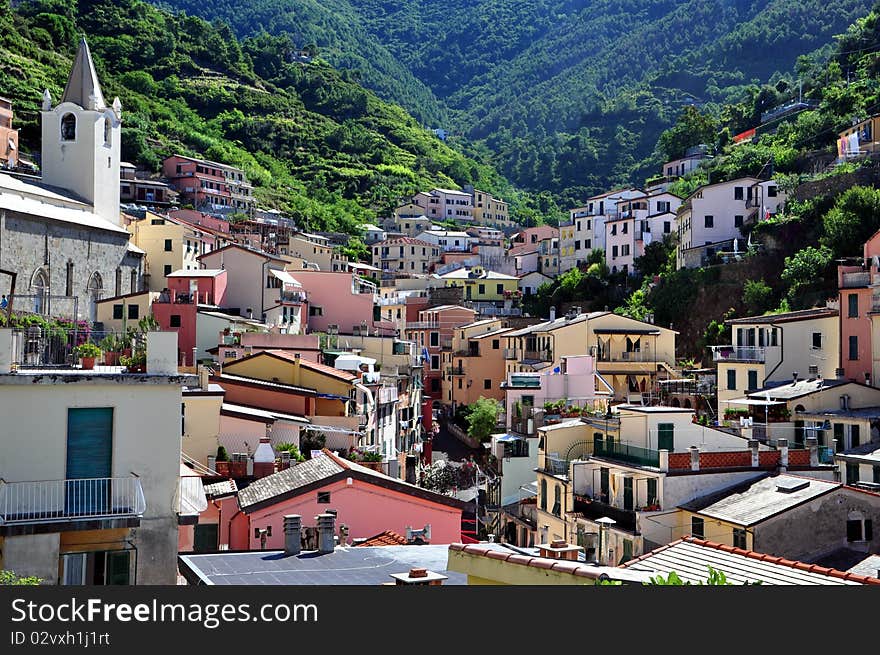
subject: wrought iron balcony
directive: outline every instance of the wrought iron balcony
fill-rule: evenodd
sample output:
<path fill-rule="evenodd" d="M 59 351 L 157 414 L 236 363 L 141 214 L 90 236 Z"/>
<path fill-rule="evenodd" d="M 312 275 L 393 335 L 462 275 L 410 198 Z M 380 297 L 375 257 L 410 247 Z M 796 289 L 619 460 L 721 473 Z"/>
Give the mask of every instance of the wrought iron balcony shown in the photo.
<path fill-rule="evenodd" d="M 729 361 L 752 362 L 762 363 L 766 361 L 766 353 L 764 347 L 723 345 L 724 346 L 712 346 L 713 356 L 713 361 Z"/>
<path fill-rule="evenodd" d="M 281 291 L 280 296 L 280 303 L 287 304 L 301 304 L 306 302 L 307 298 L 305 293 L 301 291 Z"/>
<path fill-rule="evenodd" d="M 0 526 L 53 523 L 87 520 L 122 518 L 135 518 L 143 515 L 146 505 L 141 482 L 137 476 L 129 477 L 46 480 L 42 481 L 7 482 L 0 479 Z"/>
<path fill-rule="evenodd" d="M 593 449 L 593 455 L 597 457 L 603 457 L 609 459 L 631 464 L 638 466 L 659 467 L 659 451 L 630 445 L 624 443 L 608 441 L 604 441 L 597 438 L 594 440 Z"/>

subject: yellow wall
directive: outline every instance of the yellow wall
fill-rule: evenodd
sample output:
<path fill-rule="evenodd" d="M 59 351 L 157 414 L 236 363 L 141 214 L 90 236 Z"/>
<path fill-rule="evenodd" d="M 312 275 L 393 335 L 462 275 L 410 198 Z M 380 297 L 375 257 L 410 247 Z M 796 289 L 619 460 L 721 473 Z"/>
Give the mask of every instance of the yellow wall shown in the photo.
<path fill-rule="evenodd" d="M 97 304 L 97 321 L 103 323 L 105 331 L 124 332 L 128 327 L 137 328 L 138 319 L 128 319 L 129 305 L 137 305 L 139 318 L 152 315 L 151 307 L 152 303 L 158 296 L 158 292 L 146 292 L 138 295 L 106 300 Z M 123 316 L 122 320 L 113 318 L 113 305 L 123 304 Z"/>
<path fill-rule="evenodd" d="M 181 449 L 188 456 L 206 465 L 208 455 L 216 455 L 219 444 L 220 422 L 220 411 L 224 396 L 214 395 L 183 394 L 183 400 L 185 407 L 184 430 Z"/>
<path fill-rule="evenodd" d="M 579 585 L 594 586 L 595 582 L 591 579 L 564 572 L 505 562 L 474 554 L 451 550 L 448 554 L 448 570 L 468 574 L 468 585 Z"/>
<path fill-rule="evenodd" d="M 179 270 L 196 270 L 202 268 L 197 258 L 201 253 L 201 241 L 195 236 L 195 232 L 190 228 L 168 221 L 160 225 L 152 225 L 151 220 L 162 218 L 148 213 L 145 219 L 133 222 L 126 227 L 132 235 L 131 242 L 146 252 L 145 272 L 149 274 L 149 291 L 160 291 L 168 285 L 165 276 L 165 266 L 171 266 L 171 272 Z M 167 239 L 171 239 L 172 251 L 165 251 L 165 242 Z M 189 249 L 186 245 L 187 239 L 192 244 Z"/>
<path fill-rule="evenodd" d="M 294 362 L 283 360 L 267 355 L 258 355 L 253 357 L 224 365 L 224 372 L 269 381 L 277 379 L 280 383 L 304 387 L 315 390 L 319 393 L 334 394 L 349 397 L 352 387 L 351 383 L 320 373 L 307 369 Z M 338 411 L 338 401 L 328 400 L 323 403 L 326 408 L 334 408 Z M 321 408 L 323 399 L 318 399 L 317 408 Z"/>
<path fill-rule="evenodd" d="M 723 417 L 724 411 L 729 408 L 728 401 L 734 398 L 741 398 L 754 390 L 748 389 L 748 371 L 757 371 L 757 389 L 763 389 L 765 381 L 765 364 L 758 362 L 718 362 L 717 384 L 718 414 Z M 727 370 L 736 370 L 736 390 L 729 390 L 727 384 Z"/>
<path fill-rule="evenodd" d="M 465 299 L 478 301 L 501 301 L 505 300 L 504 290 L 512 293 L 518 290 L 518 278 L 510 279 L 454 279 L 444 280 L 444 287 L 465 287 L 464 296 Z M 499 284 L 502 284 L 502 293 L 499 294 L 497 290 Z M 480 292 L 480 285 L 483 285 L 483 293 Z M 467 287 L 472 288 L 468 296 Z"/>
<path fill-rule="evenodd" d="M 753 547 L 753 535 L 751 530 L 742 525 L 705 516 L 684 510 L 677 511 L 678 525 L 672 540 L 676 540 L 692 534 L 691 519 L 696 516 L 704 519 L 704 538 L 724 545 L 733 546 L 733 528 L 746 529 L 746 549 L 750 551 Z"/>

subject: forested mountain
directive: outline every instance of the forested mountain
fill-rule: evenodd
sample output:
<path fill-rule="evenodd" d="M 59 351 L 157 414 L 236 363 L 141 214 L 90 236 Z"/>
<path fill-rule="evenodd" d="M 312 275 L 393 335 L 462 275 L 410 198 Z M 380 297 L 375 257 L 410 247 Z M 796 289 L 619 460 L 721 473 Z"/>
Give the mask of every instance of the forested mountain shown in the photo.
<path fill-rule="evenodd" d="M 356 66 L 365 84 L 429 118 L 442 118 L 432 99 L 426 99 L 415 79 L 427 86 L 449 110 L 450 125 L 457 132 L 484 143 L 493 152 L 501 171 L 517 184 L 533 190 L 552 190 L 570 202 L 615 184 L 637 181 L 654 170 L 659 161 L 652 156 L 657 139 L 686 103 L 695 102 L 706 107 L 742 96 L 752 86 L 791 73 L 799 56 L 824 48 L 855 19 L 868 13 L 872 3 L 867 0 L 533 0 L 394 0 L 258 0 L 246 4 L 220 0 L 208 4 L 190 0 L 161 0 L 188 11 L 227 20 L 241 35 L 264 30 L 289 32 L 300 45 L 313 41 L 335 64 Z M 412 76 L 395 73 L 395 81 L 383 79 L 392 68 L 385 55 L 390 54 Z"/>
<path fill-rule="evenodd" d="M 308 64 L 296 61 L 288 37 L 261 36 L 240 41 L 222 24 L 213 25 L 198 17 L 169 13 L 139 0 L 47 0 L 10 5 L 9 0 L 0 0 L 0 94 L 13 100 L 16 125 L 21 128 L 23 150 L 39 150 L 39 105 L 45 87 L 58 99 L 68 74 L 80 33 L 87 36 L 107 98 L 120 97 L 123 109 L 123 158 L 157 171 L 162 157 L 177 152 L 193 154 L 243 167 L 255 184 L 259 203 L 282 209 L 309 228 L 356 231 L 356 224 L 387 216 L 401 198 L 427 188 L 471 183 L 508 198 L 528 213 L 507 182 L 491 168 L 447 146 L 398 106 L 381 100 L 350 77 L 317 59 Z"/>

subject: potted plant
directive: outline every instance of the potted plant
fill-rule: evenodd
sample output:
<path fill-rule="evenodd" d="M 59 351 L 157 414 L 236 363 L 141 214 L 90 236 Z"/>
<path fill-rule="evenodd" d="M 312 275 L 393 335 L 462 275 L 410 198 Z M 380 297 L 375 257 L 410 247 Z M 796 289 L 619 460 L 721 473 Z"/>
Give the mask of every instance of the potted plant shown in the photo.
<path fill-rule="evenodd" d="M 229 476 L 231 464 L 229 460 L 228 454 L 224 446 L 218 446 L 215 464 L 215 470 L 220 475 Z"/>
<path fill-rule="evenodd" d="M 131 356 L 122 355 L 119 359 L 119 363 L 127 368 L 127 372 L 132 373 L 141 373 L 146 372 L 146 351 L 140 349 L 133 352 Z"/>
<path fill-rule="evenodd" d="M 119 362 L 119 358 L 122 352 L 122 340 L 111 332 L 100 341 L 99 345 L 104 354 L 104 364 L 108 366 L 117 366 Z"/>
<path fill-rule="evenodd" d="M 91 342 L 86 342 L 79 345 L 75 348 L 75 353 L 80 358 L 83 370 L 93 370 L 94 368 L 96 359 L 101 355 L 101 350 L 98 346 Z"/>

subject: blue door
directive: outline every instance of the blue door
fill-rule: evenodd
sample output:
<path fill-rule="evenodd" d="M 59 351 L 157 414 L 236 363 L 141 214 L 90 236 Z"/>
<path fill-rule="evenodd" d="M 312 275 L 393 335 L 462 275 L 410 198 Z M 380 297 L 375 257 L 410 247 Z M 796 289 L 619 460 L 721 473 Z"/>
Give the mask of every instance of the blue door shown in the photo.
<path fill-rule="evenodd" d="M 68 415 L 65 496 L 65 514 L 69 516 L 84 516 L 107 513 L 110 507 L 110 481 L 112 466 L 112 442 L 113 408 L 69 408 Z"/>

